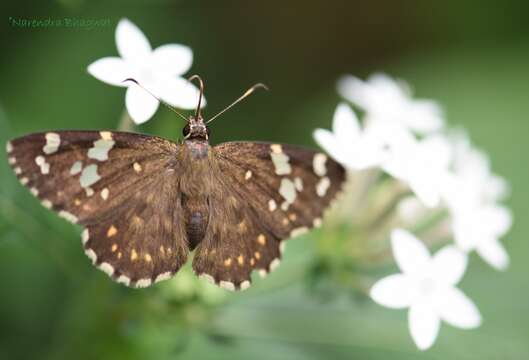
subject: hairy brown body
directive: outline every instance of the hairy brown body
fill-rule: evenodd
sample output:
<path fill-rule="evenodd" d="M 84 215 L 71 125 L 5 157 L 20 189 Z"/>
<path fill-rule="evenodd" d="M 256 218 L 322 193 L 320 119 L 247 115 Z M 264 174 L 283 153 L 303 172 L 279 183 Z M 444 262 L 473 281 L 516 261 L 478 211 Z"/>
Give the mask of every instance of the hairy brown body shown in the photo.
<path fill-rule="evenodd" d="M 208 156 L 210 147 L 207 141 L 193 139 L 185 141 L 181 151 L 181 162 L 184 164 L 193 164 L 181 175 L 179 187 L 181 191 L 181 200 L 184 211 L 185 227 L 190 250 L 194 250 L 203 239 L 207 229 L 209 217 L 209 201 L 212 190 L 211 172 L 210 172 L 213 159 Z"/>

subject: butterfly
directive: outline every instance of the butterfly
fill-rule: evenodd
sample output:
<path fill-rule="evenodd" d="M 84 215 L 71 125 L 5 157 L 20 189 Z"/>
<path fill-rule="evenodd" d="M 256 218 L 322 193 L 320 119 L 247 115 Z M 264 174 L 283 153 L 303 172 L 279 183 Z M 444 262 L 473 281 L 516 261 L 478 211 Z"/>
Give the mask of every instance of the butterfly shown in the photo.
<path fill-rule="evenodd" d="M 296 146 L 261 142 L 229 142 L 214 146 L 209 145 L 209 122 L 260 86 L 254 86 L 230 106 L 206 122 L 200 114 L 203 84 L 199 77 L 201 85 L 199 103 L 193 116 L 185 117 L 184 138 L 180 144 L 159 137 L 120 131 L 51 131 L 31 134 L 9 141 L 7 145 L 8 161 L 20 182 L 49 209 L 71 222 L 82 226 L 82 246 L 90 261 L 117 282 L 132 287 L 141 288 L 172 277 L 186 262 L 190 252 L 194 251 L 192 266 L 198 276 L 229 290 L 243 290 L 250 287 L 252 270 L 264 276 L 279 265 L 285 240 L 299 235 L 321 225 L 323 213 L 340 190 L 345 177 L 344 168 L 321 152 Z"/>

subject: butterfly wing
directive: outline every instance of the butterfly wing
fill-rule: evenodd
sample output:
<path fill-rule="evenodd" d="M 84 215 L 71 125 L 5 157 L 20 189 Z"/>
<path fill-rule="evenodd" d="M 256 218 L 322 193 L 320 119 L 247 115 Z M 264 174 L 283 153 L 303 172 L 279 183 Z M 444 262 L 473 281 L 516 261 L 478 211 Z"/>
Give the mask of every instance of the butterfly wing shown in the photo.
<path fill-rule="evenodd" d="M 324 210 L 336 196 L 345 178 L 345 171 L 340 165 L 323 154 L 308 149 L 287 145 L 246 142 L 229 142 L 217 146 L 212 149 L 219 173 L 218 180 L 222 185 L 224 193 L 212 195 L 210 209 L 216 209 L 214 216 L 210 216 L 210 222 L 205 238 L 197 249 L 193 265 L 195 272 L 224 287 L 232 289 L 241 289 L 250 285 L 250 272 L 256 268 L 262 274 L 268 273 L 280 263 L 282 240 L 299 235 L 320 224 Z"/>
<path fill-rule="evenodd" d="M 160 138 L 137 134 L 105 131 L 59 131 L 33 134 L 13 140 L 7 144 L 9 161 L 21 183 L 29 188 L 32 194 L 39 198 L 44 206 L 55 211 L 67 220 L 84 225 L 83 242 L 85 251 L 94 264 L 114 279 L 129 286 L 146 286 L 157 280 L 168 278 L 177 271 L 186 260 L 187 247 L 178 190 L 178 145 Z"/>

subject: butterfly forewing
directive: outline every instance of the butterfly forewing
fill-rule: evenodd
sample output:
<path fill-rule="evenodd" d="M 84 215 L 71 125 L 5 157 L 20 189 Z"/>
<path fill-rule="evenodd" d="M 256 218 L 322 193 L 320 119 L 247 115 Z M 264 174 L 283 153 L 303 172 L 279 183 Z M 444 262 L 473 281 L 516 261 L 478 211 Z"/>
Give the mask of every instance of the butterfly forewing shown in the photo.
<path fill-rule="evenodd" d="M 178 145 L 160 138 L 136 134 L 105 131 L 60 131 L 28 135 L 11 141 L 7 146 L 9 161 L 21 183 L 29 188 L 32 193 L 40 199 L 43 205 L 55 211 L 68 220 L 85 226 L 83 241 L 86 253 L 96 265 L 117 280 L 131 286 L 144 286 L 155 280 L 165 278 L 176 272 L 186 259 L 186 251 L 183 220 L 180 215 L 177 186 L 178 182 L 177 159 Z"/>
<path fill-rule="evenodd" d="M 227 288 L 243 288 L 249 285 L 251 271 L 257 269 L 262 275 L 272 270 L 280 263 L 282 240 L 299 235 L 320 224 L 324 210 L 335 197 L 344 180 L 345 172 L 341 166 L 321 153 L 295 146 L 263 143 L 234 142 L 218 145 L 212 151 L 219 171 L 218 180 L 222 187 L 222 193 L 212 196 L 212 209 L 216 209 L 205 238 L 195 255 L 194 268 L 197 273 Z"/>

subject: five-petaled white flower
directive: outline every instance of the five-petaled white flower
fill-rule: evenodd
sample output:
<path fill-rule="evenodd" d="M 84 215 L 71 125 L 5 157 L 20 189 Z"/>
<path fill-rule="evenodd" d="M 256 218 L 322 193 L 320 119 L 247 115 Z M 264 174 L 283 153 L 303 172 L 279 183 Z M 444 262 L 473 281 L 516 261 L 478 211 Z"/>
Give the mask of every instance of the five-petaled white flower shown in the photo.
<path fill-rule="evenodd" d="M 351 75 L 342 77 L 338 83 L 338 92 L 345 98 L 361 108 L 366 114 L 366 126 L 376 128 L 380 136 L 386 139 L 393 138 L 404 132 L 411 132 L 422 135 L 428 134 L 439 130 L 445 125 L 441 109 L 434 101 L 422 99 L 413 99 L 408 85 L 402 81 L 397 82 L 385 74 L 373 74 L 365 82 Z"/>
<path fill-rule="evenodd" d="M 441 249 L 432 258 L 422 242 L 405 230 L 397 229 L 392 232 L 392 248 L 396 262 L 402 273 L 391 275 L 382 279 L 375 283 L 370 292 L 371 298 L 381 305 L 394 309 L 409 308 L 408 317 L 411 336 L 419 349 L 424 350 L 432 346 L 438 334 L 441 320 L 453 326 L 465 329 L 475 328 L 481 324 L 481 315 L 472 301 L 460 290 L 455 286 L 461 279 L 466 269 L 467 263 L 467 256 L 454 246 L 447 246 Z"/>
<path fill-rule="evenodd" d="M 314 132 L 314 137 L 317 143 L 323 148 L 337 161 L 347 168 L 354 170 L 360 170 L 379 165 L 383 159 L 385 154 L 382 142 L 375 136 L 361 127 L 358 119 L 350 107 L 344 103 L 340 103 L 336 109 L 333 119 L 333 131 L 322 129 L 316 129 Z"/>
<path fill-rule="evenodd" d="M 131 82 L 123 83 L 126 78 L 134 78 L 147 89 L 166 102 L 174 106 L 185 109 L 191 109 L 197 106 L 198 89 L 180 76 L 188 71 L 192 64 L 193 58 L 192 51 L 189 47 L 177 44 L 169 44 L 161 46 L 153 50 L 148 40 L 138 27 L 127 19 L 122 19 L 118 24 L 115 35 L 118 52 L 121 57 L 107 57 L 99 59 L 88 66 L 88 72 L 96 78 L 111 85 L 128 87 L 125 100 L 127 109 L 132 119 L 138 124 L 144 123 L 152 117 L 159 106 L 159 102 L 149 94 Z"/>
<path fill-rule="evenodd" d="M 505 198 L 509 188 L 505 180 L 491 172 L 489 159 L 485 153 L 472 147 L 467 136 L 459 133 L 454 142 L 454 151 L 453 172 L 444 183 L 443 192 L 444 201 L 450 213 L 455 242 L 462 249 L 466 251 L 475 250 L 485 261 L 498 270 L 505 270 L 509 263 L 509 256 L 499 239 L 508 232 L 512 224 L 512 215 L 509 209 L 496 203 Z"/>
<path fill-rule="evenodd" d="M 439 205 L 442 193 L 441 191 L 448 176 L 452 157 L 451 152 L 451 146 L 445 137 L 439 134 L 429 136 L 424 139 L 419 141 L 413 135 L 410 134 L 388 141 L 388 154 L 381 167 L 388 173 L 394 177 L 406 183 L 422 202 L 426 207 L 435 207 Z"/>

